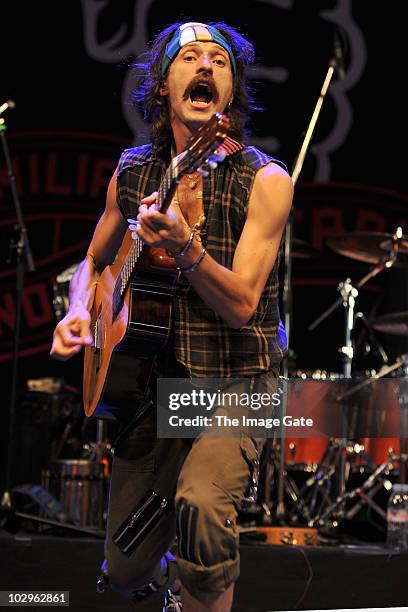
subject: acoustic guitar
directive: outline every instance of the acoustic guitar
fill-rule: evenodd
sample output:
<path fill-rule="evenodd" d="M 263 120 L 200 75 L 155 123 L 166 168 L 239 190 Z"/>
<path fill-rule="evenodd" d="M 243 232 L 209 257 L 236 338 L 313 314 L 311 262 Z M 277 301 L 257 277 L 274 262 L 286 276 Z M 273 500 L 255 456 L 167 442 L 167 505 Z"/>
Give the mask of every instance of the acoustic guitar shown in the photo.
<path fill-rule="evenodd" d="M 170 332 L 172 298 L 178 276 L 173 258 L 167 256 L 164 250 L 149 248 L 137 237 L 133 240 L 131 233 L 127 231 L 114 263 L 106 267 L 98 280 L 90 313 L 93 344 L 85 348 L 83 390 L 84 409 L 87 416 L 125 421 L 134 416 L 143 401 L 151 374 L 155 357 L 167 340 Z M 156 205 L 159 211 L 165 212 L 170 204 L 178 183 L 183 175 L 199 170 L 203 175 L 225 158 L 225 153 L 220 147 L 227 134 L 230 119 L 217 112 L 196 134 L 188 143 L 186 150 L 173 158 L 160 184 Z"/>

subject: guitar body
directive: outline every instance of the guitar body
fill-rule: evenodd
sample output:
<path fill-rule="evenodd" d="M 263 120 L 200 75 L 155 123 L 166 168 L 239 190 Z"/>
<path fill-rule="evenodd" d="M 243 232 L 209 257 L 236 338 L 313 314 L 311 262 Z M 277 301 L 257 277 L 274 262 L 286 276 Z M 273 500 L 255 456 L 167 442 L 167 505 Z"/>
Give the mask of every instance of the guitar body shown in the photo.
<path fill-rule="evenodd" d="M 155 356 L 165 343 L 170 332 L 172 294 L 177 276 L 173 267 L 174 261 L 158 249 L 147 249 L 141 256 L 137 272 L 132 278 L 126 291 L 119 311 L 115 316 L 114 309 L 114 290 L 124 262 L 128 256 L 133 241 L 129 232 L 127 232 L 114 264 L 106 268 L 99 278 L 91 311 L 91 332 L 93 336 L 93 344 L 85 349 L 83 389 L 84 406 L 86 415 L 104 419 L 127 420 L 135 414 L 146 390 Z"/>

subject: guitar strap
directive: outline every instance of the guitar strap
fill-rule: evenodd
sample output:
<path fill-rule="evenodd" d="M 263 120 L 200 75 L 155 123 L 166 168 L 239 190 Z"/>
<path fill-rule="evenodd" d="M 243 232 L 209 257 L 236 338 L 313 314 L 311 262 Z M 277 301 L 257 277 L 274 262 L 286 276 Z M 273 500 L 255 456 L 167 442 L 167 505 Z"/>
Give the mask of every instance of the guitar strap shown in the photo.
<path fill-rule="evenodd" d="M 151 364 L 149 374 L 149 378 L 145 388 L 145 393 L 142 401 L 130 420 L 122 425 L 112 445 L 114 449 L 119 441 L 123 439 L 125 435 L 140 424 L 148 412 L 155 409 L 157 400 L 156 391 L 156 384 L 157 378 L 183 378 L 188 377 L 187 371 L 182 364 L 176 361 L 173 348 L 174 344 L 174 328 L 172 327 L 167 340 L 157 355 L 151 359 Z"/>
<path fill-rule="evenodd" d="M 149 410 L 153 409 L 155 403 L 151 393 L 152 376 L 154 368 L 155 360 L 151 358 L 151 362 L 148 380 L 145 390 L 144 396 L 130 420 L 122 425 L 115 439 L 112 444 L 113 449 L 115 449 L 119 442 L 129 431 L 133 429 L 142 421 Z"/>

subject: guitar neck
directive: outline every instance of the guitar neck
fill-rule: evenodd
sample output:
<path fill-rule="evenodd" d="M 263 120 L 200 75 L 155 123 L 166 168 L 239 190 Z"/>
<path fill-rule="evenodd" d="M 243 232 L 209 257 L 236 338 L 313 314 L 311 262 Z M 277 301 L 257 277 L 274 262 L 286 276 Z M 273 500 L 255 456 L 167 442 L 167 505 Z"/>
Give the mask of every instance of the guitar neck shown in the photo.
<path fill-rule="evenodd" d="M 178 181 L 180 174 L 177 162 L 178 157 L 175 157 L 167 169 L 158 189 L 158 195 L 156 203 L 156 206 L 159 212 L 165 213 L 167 211 L 177 187 Z"/>
<path fill-rule="evenodd" d="M 129 281 L 137 264 L 143 249 L 144 245 L 143 241 L 138 237 L 136 237 L 123 264 L 115 284 L 113 295 L 113 316 L 116 316 L 120 311 L 125 293 L 127 289 Z M 176 169 L 176 165 L 172 162 L 168 168 L 160 184 L 156 204 L 157 207 L 160 212 L 165 212 L 170 204 L 177 186 Z"/>

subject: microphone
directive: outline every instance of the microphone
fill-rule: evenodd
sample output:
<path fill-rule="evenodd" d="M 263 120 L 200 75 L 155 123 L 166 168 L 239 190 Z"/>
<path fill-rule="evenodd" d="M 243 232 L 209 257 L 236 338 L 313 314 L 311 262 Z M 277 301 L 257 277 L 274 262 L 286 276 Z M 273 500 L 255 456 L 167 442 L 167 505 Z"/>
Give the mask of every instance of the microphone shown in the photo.
<path fill-rule="evenodd" d="M 340 80 L 344 80 L 345 76 L 344 61 L 343 49 L 338 31 L 335 31 L 334 34 L 333 46 L 334 52 L 334 61 L 338 76 Z"/>
<path fill-rule="evenodd" d="M 12 100 L 8 100 L 1 105 L 0 106 L 0 115 L 1 115 L 8 109 L 14 109 L 16 105 L 14 101 Z"/>

